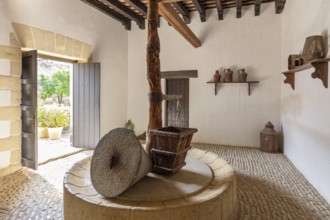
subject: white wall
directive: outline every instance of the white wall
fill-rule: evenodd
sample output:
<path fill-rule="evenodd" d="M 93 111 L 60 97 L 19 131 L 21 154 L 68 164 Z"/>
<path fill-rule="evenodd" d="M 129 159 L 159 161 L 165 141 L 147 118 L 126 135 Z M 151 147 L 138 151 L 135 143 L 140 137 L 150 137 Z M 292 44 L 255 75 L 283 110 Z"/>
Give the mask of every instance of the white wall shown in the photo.
<path fill-rule="evenodd" d="M 280 126 L 280 103 L 281 37 L 281 16 L 275 14 L 274 3 L 269 4 L 263 4 L 260 18 L 254 16 L 254 7 L 243 7 L 243 15 L 241 19 L 236 19 L 236 9 L 225 10 L 224 21 L 218 21 L 216 10 L 208 11 L 207 22 L 201 23 L 198 14 L 194 12 L 192 22 L 189 26 L 192 30 L 202 41 L 202 47 L 195 49 L 171 27 L 168 26 L 166 22 L 162 22 L 159 32 L 161 47 L 161 71 L 182 70 L 189 70 L 194 69 L 198 70 L 198 78 L 190 79 L 190 127 L 199 128 L 193 140 L 206 143 L 213 143 L 246 146 L 259 146 L 259 132 L 270 119 L 278 130 Z M 147 100 L 148 86 L 146 78 L 146 33 L 134 27 L 128 34 L 128 108 L 127 117 L 132 119 L 136 126 L 137 133 L 141 133 L 147 128 L 148 101 Z M 207 81 L 211 80 L 215 70 L 220 68 L 223 79 L 223 69 L 229 67 L 234 70 L 236 80 L 238 68 L 245 68 L 248 73 L 248 80 L 259 80 L 260 84 L 253 87 L 251 97 L 247 93 L 247 85 L 233 84 L 221 84 L 216 97 L 214 93 L 214 84 L 206 84 Z"/>
<path fill-rule="evenodd" d="M 311 78 L 313 68 L 296 74 L 295 91 L 289 85 L 282 83 L 282 97 L 281 120 L 284 132 L 284 151 L 287 156 L 294 164 L 325 198 L 330 202 L 330 118 L 329 114 L 330 110 L 330 89 L 325 88 L 320 80 Z M 289 54 L 301 54 L 306 37 L 313 35 L 324 35 L 329 43 L 330 14 L 329 16 L 330 1 L 326 0 L 300 0 L 298 1 L 287 1 L 283 15 L 282 58 L 282 70 L 287 70 L 287 58 Z M 284 75 L 281 80 L 284 80 Z"/>
<path fill-rule="evenodd" d="M 61 34 L 91 44 L 93 48 L 93 62 L 101 62 L 101 137 L 111 129 L 119 126 L 123 126 L 126 121 L 127 97 L 127 32 L 121 24 L 108 16 L 100 12 L 79 0 L 55 0 L 36 0 L 32 1 L 18 0 L 7 0 L 1 1 L 0 14 L 5 14 L 1 23 L 6 23 L 6 27 L 10 27 L 12 22 L 20 23 Z M 1 30 L 1 35 L 4 39 L 9 36 L 8 32 Z"/>

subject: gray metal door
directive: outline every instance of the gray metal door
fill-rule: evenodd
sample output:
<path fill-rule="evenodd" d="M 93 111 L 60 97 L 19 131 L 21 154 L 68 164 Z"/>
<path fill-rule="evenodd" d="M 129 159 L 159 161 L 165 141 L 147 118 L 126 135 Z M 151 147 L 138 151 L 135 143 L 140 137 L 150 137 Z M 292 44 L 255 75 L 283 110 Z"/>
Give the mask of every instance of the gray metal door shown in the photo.
<path fill-rule="evenodd" d="M 187 79 L 166 79 L 166 94 L 171 95 L 182 95 L 182 99 L 178 101 L 173 100 L 167 101 L 166 102 L 165 122 L 166 126 L 187 127 L 189 127 L 189 79 L 185 78 Z"/>
<path fill-rule="evenodd" d="M 35 49 L 34 51 L 23 52 L 22 63 L 22 73 L 21 77 L 22 81 L 22 105 L 21 103 L 22 115 L 21 117 L 22 121 L 22 165 L 36 170 L 38 166 L 38 161 L 37 154 L 38 150 L 37 133 L 37 52 Z"/>
<path fill-rule="evenodd" d="M 99 136 L 100 117 L 100 63 L 87 63 L 85 64 L 74 64 L 73 69 L 73 146 L 83 148 L 95 148 L 100 138 Z"/>

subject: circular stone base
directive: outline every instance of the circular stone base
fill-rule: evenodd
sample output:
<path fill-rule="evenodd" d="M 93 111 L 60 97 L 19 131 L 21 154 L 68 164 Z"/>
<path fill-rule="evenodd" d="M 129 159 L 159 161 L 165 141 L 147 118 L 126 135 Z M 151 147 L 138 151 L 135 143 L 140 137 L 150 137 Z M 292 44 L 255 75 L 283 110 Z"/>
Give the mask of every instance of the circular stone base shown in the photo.
<path fill-rule="evenodd" d="M 87 158 L 75 164 L 66 174 L 64 178 L 64 217 L 66 220 L 83 219 L 116 219 L 139 220 L 180 220 L 184 219 L 205 220 L 234 219 L 236 212 L 236 184 L 235 175 L 233 167 L 217 155 L 213 153 L 195 149 L 188 151 L 187 164 L 181 171 L 174 175 L 169 177 L 153 174 L 149 174 L 139 182 L 119 196 L 112 198 L 105 198 L 96 192 L 91 183 L 90 176 L 90 158 Z"/>
<path fill-rule="evenodd" d="M 163 201 L 185 197 L 192 195 L 202 190 L 209 185 L 213 178 L 212 172 L 210 168 L 203 162 L 199 160 L 188 155 L 186 158 L 186 165 L 179 171 L 175 175 L 169 176 L 164 176 L 152 173 L 150 173 L 133 186 L 117 197 L 119 199 L 127 200 L 132 201 L 148 201 L 152 202 L 159 201 Z"/>

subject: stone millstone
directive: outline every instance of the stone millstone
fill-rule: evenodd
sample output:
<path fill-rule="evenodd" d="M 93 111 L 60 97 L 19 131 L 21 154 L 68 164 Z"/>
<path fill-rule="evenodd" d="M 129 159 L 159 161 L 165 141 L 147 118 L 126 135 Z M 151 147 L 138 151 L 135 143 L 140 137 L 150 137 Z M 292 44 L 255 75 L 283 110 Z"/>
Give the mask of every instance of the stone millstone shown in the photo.
<path fill-rule="evenodd" d="M 118 128 L 113 130 L 112 130 L 103 137 L 99 142 L 94 151 L 91 162 L 90 174 L 92 183 L 96 191 L 100 194 L 106 197 L 114 197 L 120 194 L 144 177 L 148 173 L 150 172 L 152 165 L 151 161 L 132 130 L 124 128 Z"/>

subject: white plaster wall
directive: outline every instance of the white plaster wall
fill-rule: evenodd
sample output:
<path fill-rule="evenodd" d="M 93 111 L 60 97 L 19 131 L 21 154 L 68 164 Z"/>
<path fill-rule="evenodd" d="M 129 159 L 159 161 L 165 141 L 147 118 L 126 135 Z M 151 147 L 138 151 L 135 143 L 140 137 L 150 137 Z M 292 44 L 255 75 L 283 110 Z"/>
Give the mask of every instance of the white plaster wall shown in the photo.
<path fill-rule="evenodd" d="M 236 19 L 236 9 L 225 10 L 224 21 L 218 21 L 216 10 L 208 11 L 207 22 L 201 23 L 197 13 L 193 14 L 192 23 L 188 25 L 192 30 L 202 41 L 202 46 L 196 50 L 188 42 L 163 20 L 159 32 L 161 47 L 161 71 L 198 69 L 198 78 L 190 78 L 190 127 L 198 128 L 198 132 L 194 136 L 193 141 L 244 146 L 259 146 L 259 132 L 268 121 L 272 121 L 278 130 L 280 126 L 280 113 L 281 27 L 281 16 L 275 14 L 274 3 L 262 5 L 261 17 L 254 17 L 254 7 L 243 7 L 243 15 L 241 19 Z M 148 103 L 147 99 L 148 87 L 146 76 L 146 32 L 135 28 L 128 35 L 128 108 L 127 117 L 132 119 L 136 126 L 137 134 L 142 133 L 147 128 Z M 260 84 L 253 87 L 251 97 L 247 94 L 248 87 L 244 84 L 221 84 L 216 97 L 214 93 L 214 84 L 206 84 L 207 81 L 211 80 L 215 70 L 221 68 L 223 78 L 223 69 L 230 67 L 235 71 L 234 77 L 236 81 L 237 68 L 245 68 L 248 73 L 248 80 L 259 80 Z"/>
<path fill-rule="evenodd" d="M 283 125 L 284 135 L 284 153 L 325 198 L 330 202 L 330 121 L 329 113 L 330 111 L 330 90 L 323 87 L 322 82 L 318 79 L 312 79 L 311 75 L 313 68 L 296 74 L 295 91 L 289 85 L 282 83 L 282 96 L 281 121 Z M 287 1 L 283 15 L 282 58 L 282 70 L 287 70 L 287 58 L 289 54 L 301 53 L 303 48 L 306 37 L 313 35 L 322 35 L 326 36 L 327 46 L 329 41 L 330 15 L 329 16 L 330 1 L 326 0 L 301 0 L 297 1 Z M 284 80 L 284 75 L 281 80 Z"/>
<path fill-rule="evenodd" d="M 20 0 L 3 0 L 0 4 L 0 13 L 5 21 L 0 22 L 7 27 L 13 22 L 20 23 L 65 35 L 88 43 L 93 46 L 93 62 L 101 62 L 101 137 L 111 129 L 122 125 L 126 122 L 127 96 L 127 32 L 120 23 L 93 8 L 79 0 L 55 0 L 36 0 L 32 1 Z M 1 30 L 0 39 L 8 39 L 9 33 Z"/>

